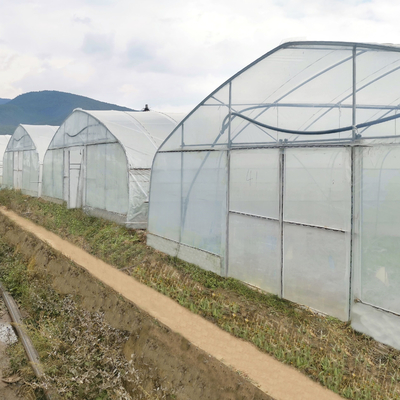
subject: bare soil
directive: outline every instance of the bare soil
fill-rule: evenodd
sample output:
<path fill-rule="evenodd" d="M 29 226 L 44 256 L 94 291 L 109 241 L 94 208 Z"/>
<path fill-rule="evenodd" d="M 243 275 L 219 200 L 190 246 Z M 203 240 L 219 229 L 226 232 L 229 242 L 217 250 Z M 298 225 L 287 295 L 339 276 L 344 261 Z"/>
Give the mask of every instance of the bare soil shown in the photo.
<path fill-rule="evenodd" d="M 0 219 L 0 234 L 30 260 L 34 259 L 35 268 L 43 268 L 54 277 L 53 285 L 59 292 L 81 295 L 85 307 L 89 310 L 100 310 L 106 313 L 107 322 L 118 328 L 129 330 L 132 334 L 123 351 L 127 358 L 133 357 L 137 367 L 147 379 L 147 390 L 154 389 L 158 384 L 171 385 L 176 391 L 178 399 L 271 399 L 267 393 L 278 399 L 339 399 L 340 397 L 307 378 L 294 369 L 280 363 L 248 343 L 233 337 L 197 315 L 191 313 L 173 301 L 136 281 L 127 275 L 40 227 L 2 208 L 0 212 L 37 237 L 30 235 L 18 228 L 2 215 Z M 53 253 L 43 241 L 64 255 Z M 89 272 L 73 265 L 66 257 L 72 260 Z M 109 286 L 100 285 L 94 277 Z"/>

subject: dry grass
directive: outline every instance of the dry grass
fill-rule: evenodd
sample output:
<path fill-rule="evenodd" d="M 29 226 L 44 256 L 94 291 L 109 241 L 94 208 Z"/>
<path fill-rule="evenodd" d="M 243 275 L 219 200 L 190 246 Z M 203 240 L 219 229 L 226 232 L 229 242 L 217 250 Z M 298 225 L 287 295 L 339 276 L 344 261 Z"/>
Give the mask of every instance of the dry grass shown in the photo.
<path fill-rule="evenodd" d="M 18 302 L 25 317 L 25 324 L 28 335 L 30 336 L 44 366 L 45 377 L 44 381 L 38 381 L 29 364 L 22 344 L 19 342 L 9 347 L 10 365 L 7 375 L 17 374 L 23 378 L 24 382 L 18 392 L 27 399 L 44 399 L 42 387 L 50 387 L 62 399 L 86 400 L 90 399 L 103 400 L 132 400 L 132 389 L 135 393 L 135 399 L 164 399 L 167 395 L 162 388 L 155 394 L 146 392 L 142 386 L 142 380 L 131 361 L 126 360 L 121 350 L 130 336 L 129 332 L 113 328 L 105 322 L 103 313 L 87 311 L 80 307 L 78 299 L 70 295 L 62 296 L 51 289 L 51 283 L 48 276 L 29 268 L 24 260 L 0 239 L 0 279 Z"/>
<path fill-rule="evenodd" d="M 28 197 L 12 191 L 0 191 L 0 204 L 4 205 L 85 249 L 92 254 L 117 267 L 149 286 L 172 298 L 193 312 L 201 315 L 232 334 L 254 343 L 258 347 L 283 362 L 292 365 L 311 378 L 346 398 L 357 399 L 400 399 L 400 352 L 356 332 L 347 324 L 333 318 L 321 316 L 275 296 L 260 293 L 233 279 L 223 278 L 177 259 L 162 254 L 146 246 L 145 233 L 126 229 L 106 221 L 86 216 L 81 210 L 68 210 L 63 206 Z"/>

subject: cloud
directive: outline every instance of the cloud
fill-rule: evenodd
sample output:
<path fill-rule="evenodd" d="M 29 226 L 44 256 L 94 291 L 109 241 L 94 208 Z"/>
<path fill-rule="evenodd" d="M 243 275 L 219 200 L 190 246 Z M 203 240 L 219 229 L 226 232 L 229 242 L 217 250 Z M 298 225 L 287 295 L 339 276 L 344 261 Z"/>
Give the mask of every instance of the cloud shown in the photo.
<path fill-rule="evenodd" d="M 146 67 L 152 67 L 149 69 L 153 70 L 154 69 L 151 65 L 156 61 L 156 57 L 155 53 L 154 48 L 150 48 L 150 46 L 146 44 L 142 43 L 138 43 L 137 41 L 132 41 L 134 42 L 129 43 L 127 47 L 126 54 L 126 66 L 135 68 Z"/>
<path fill-rule="evenodd" d="M 390 0 L 324 0 L 252 0 L 246 3 L 241 0 L 207 0 L 190 2 L 181 0 L 138 2 L 127 0 L 35 0 L 1 0 L 0 12 L 0 97 L 12 97 L 27 91 L 50 89 L 66 91 L 135 108 L 142 108 L 145 103 L 165 110 L 168 106 L 176 109 L 193 107 L 229 77 L 289 37 L 306 37 L 311 40 L 359 41 L 388 43 L 399 40 L 400 28 L 396 17 L 400 14 L 400 5 Z"/>
<path fill-rule="evenodd" d="M 72 18 L 72 21 L 75 23 L 80 23 L 86 25 L 90 25 L 92 20 L 88 17 L 80 17 L 75 14 L 74 14 Z"/>
<path fill-rule="evenodd" d="M 89 33 L 85 35 L 83 40 L 82 51 L 87 54 L 92 55 L 94 54 L 98 55 L 109 56 L 112 54 L 114 46 L 114 36 L 111 34 L 99 34 Z"/>

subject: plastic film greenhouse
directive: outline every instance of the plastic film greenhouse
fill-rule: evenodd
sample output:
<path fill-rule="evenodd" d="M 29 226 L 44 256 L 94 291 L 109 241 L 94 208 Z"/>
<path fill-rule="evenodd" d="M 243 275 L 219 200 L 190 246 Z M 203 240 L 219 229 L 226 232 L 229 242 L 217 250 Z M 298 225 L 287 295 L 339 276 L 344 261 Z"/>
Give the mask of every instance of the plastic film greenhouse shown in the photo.
<path fill-rule="evenodd" d="M 154 160 L 151 182 L 148 245 L 225 276 L 233 277 L 266 291 L 345 321 L 351 320 L 353 327 L 395 347 L 400 348 L 400 123 L 400 48 L 396 46 L 333 42 L 290 42 L 282 45 L 263 56 L 228 80 L 201 103 L 180 123 L 159 149 Z"/>
<path fill-rule="evenodd" d="M 41 196 L 43 158 L 46 151 L 47 147 L 58 127 L 46 125 L 25 125 L 20 124 L 16 129 L 8 143 L 3 159 L 3 185 L 10 188 L 19 189 L 25 194 L 33 196 Z"/>
<path fill-rule="evenodd" d="M 83 208 L 92 215 L 103 217 L 135 228 L 146 228 L 148 212 L 148 194 L 152 161 L 158 147 L 182 119 L 183 115 L 178 114 L 168 115 L 157 112 L 87 111 L 76 109 L 61 125 L 50 144 L 44 160 L 43 197 L 53 201 L 66 201 L 69 208 Z"/>
<path fill-rule="evenodd" d="M 0 189 L 2 186 L 3 166 L 3 156 L 8 143 L 11 136 L 9 135 L 0 135 Z"/>

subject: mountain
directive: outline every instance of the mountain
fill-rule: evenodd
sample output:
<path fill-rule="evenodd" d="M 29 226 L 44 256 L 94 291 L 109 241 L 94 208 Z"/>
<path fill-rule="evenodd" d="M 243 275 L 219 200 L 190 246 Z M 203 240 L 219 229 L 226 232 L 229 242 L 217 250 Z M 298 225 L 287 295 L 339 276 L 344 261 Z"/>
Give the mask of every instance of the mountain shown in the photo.
<path fill-rule="evenodd" d="M 109 110 L 134 111 L 134 110 L 108 103 L 102 102 L 86 97 L 63 92 L 53 91 L 42 91 L 23 94 L 11 100 L 4 99 L 0 99 L 0 135 L 9 134 L 13 134 L 16 128 L 19 124 L 44 125 L 60 125 L 75 108 L 80 108 L 88 110 Z"/>

